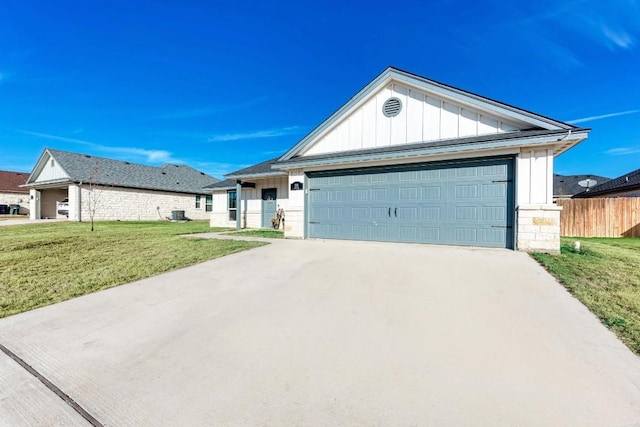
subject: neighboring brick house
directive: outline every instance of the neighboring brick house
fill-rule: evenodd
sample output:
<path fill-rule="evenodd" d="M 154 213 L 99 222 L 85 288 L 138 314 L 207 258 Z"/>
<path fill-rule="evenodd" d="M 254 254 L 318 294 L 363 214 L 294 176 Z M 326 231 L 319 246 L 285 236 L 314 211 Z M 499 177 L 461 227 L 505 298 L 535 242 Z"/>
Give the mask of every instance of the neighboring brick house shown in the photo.
<path fill-rule="evenodd" d="M 172 211 L 183 211 L 188 219 L 208 219 L 212 206 L 211 192 L 203 188 L 219 180 L 185 165 L 169 164 L 157 167 L 46 148 L 37 162 L 26 185 L 30 190 L 30 198 L 32 202 L 30 219 L 53 218 L 66 218 L 75 221 L 88 221 L 94 205 L 94 220 L 123 220 L 128 221 L 161 220 L 172 217 Z M 61 203 L 67 203 L 63 210 L 59 207 Z"/>
<path fill-rule="evenodd" d="M 595 186 L 611 180 L 610 178 L 594 175 L 564 175 L 554 174 L 553 179 L 553 196 L 554 200 L 561 199 L 567 199 L 571 198 L 575 195 L 584 192 L 587 187 L 593 188 Z"/>
<path fill-rule="evenodd" d="M 595 186 L 572 197 L 575 198 L 597 198 L 624 197 L 640 197 L 640 168 L 616 178 Z"/>
<path fill-rule="evenodd" d="M 0 171 L 0 205 L 2 205 L 2 212 L 4 212 L 5 206 L 16 205 L 20 205 L 19 214 L 29 214 L 29 189 L 20 186 L 25 184 L 29 177 L 29 173 L 9 171 Z"/>

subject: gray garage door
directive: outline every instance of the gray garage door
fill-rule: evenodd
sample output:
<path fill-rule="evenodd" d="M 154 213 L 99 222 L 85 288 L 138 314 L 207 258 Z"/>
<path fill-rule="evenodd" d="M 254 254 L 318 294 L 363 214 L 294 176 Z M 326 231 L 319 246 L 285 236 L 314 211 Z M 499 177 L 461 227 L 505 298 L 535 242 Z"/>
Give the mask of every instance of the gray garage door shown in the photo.
<path fill-rule="evenodd" d="M 481 246 L 492 247 L 513 247 L 513 160 L 509 158 L 454 163 L 412 165 L 399 168 L 368 169 L 334 172 L 308 173 L 307 233 L 310 238 L 326 238 Z"/>

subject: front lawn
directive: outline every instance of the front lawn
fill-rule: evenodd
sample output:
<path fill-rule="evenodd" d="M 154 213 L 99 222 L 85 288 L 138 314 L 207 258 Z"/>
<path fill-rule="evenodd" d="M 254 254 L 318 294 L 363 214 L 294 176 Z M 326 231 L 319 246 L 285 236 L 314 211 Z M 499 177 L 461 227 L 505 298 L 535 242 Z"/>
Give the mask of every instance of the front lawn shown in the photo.
<path fill-rule="evenodd" d="M 0 318 L 96 291 L 130 282 L 265 244 L 260 242 L 188 238 L 180 238 L 179 234 L 186 234 L 219 231 L 209 227 L 208 222 L 194 222 L 183 223 L 159 222 L 126 222 L 96 223 L 96 231 L 91 232 L 89 223 L 58 222 L 49 224 L 37 224 L 0 227 Z"/>
<path fill-rule="evenodd" d="M 561 238 L 561 255 L 533 254 L 533 257 L 549 270 L 565 287 L 594 313 L 611 330 L 636 353 L 640 355 L 640 238 Z M 573 250 L 573 243 L 577 240 L 581 241 L 581 251 L 577 252 Z"/>
<path fill-rule="evenodd" d="M 252 237 L 256 237 L 271 238 L 280 239 L 284 237 L 284 232 L 279 230 L 269 229 L 250 229 L 246 230 L 236 231 L 224 233 L 221 234 L 230 235 L 243 236 Z"/>

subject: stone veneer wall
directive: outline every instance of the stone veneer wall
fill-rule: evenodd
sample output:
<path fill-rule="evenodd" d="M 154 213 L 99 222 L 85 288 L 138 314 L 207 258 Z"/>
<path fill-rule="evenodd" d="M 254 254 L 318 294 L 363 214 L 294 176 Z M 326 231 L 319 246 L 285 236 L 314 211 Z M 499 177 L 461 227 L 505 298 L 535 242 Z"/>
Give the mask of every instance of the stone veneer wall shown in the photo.
<path fill-rule="evenodd" d="M 88 186 L 83 185 L 80 195 L 80 202 L 82 207 L 81 220 L 86 222 L 90 220 L 89 211 L 89 197 L 98 197 L 98 206 L 96 210 L 95 220 L 112 220 L 135 221 L 164 220 L 172 215 L 172 210 L 183 210 L 187 219 L 198 220 L 209 220 L 209 212 L 205 212 L 205 194 L 201 195 L 200 208 L 195 209 L 195 195 L 137 189 L 132 189 L 116 187 L 98 187 L 95 191 L 96 196 L 91 196 Z M 70 198 L 70 210 L 73 209 L 74 204 Z M 72 211 L 69 218 L 72 219 Z M 73 219 L 77 220 L 77 215 Z"/>
<path fill-rule="evenodd" d="M 560 216 L 562 207 L 552 204 L 545 204 L 543 205 L 527 205 L 518 207 L 517 228 L 517 249 L 528 252 L 560 253 Z"/>

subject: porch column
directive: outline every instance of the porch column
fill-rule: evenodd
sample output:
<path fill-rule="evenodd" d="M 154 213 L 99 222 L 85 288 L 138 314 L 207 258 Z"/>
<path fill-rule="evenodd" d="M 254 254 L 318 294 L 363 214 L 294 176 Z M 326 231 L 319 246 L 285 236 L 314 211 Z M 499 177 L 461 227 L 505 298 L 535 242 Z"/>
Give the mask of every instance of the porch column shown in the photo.
<path fill-rule="evenodd" d="M 40 219 L 40 191 L 32 188 L 30 190 L 29 204 L 30 203 L 29 210 L 30 208 L 30 220 Z"/>
<path fill-rule="evenodd" d="M 242 204 L 241 199 L 242 201 L 241 194 L 242 186 L 240 180 L 237 180 L 236 185 L 236 228 L 237 230 L 241 230 L 242 226 Z"/>

